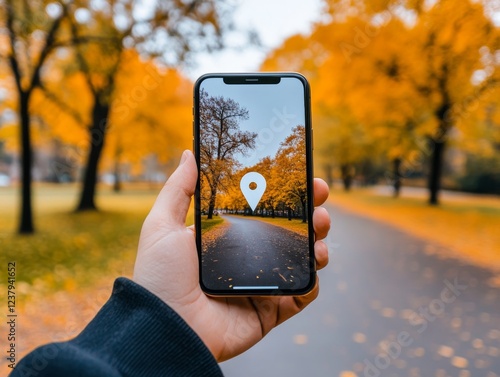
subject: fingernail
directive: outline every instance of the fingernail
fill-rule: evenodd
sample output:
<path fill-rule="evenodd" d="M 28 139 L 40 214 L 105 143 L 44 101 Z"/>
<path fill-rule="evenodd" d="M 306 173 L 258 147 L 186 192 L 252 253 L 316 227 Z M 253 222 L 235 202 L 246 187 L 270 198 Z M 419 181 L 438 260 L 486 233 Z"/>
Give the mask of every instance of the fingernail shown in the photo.
<path fill-rule="evenodd" d="M 188 157 L 188 153 L 190 153 L 186 150 L 185 150 L 182 155 L 180 160 L 179 165 L 180 166 L 186 161 Z"/>

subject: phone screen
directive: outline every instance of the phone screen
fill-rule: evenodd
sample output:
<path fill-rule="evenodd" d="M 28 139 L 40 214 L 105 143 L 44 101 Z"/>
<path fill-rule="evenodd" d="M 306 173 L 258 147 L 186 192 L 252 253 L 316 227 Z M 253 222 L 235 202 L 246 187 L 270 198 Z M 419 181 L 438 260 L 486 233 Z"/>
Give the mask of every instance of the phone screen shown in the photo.
<path fill-rule="evenodd" d="M 216 295 L 304 294 L 313 287 L 315 276 L 313 247 L 314 241 L 312 222 L 312 156 L 309 93 L 307 81 L 300 74 L 214 74 L 202 76 L 195 85 L 195 152 L 199 166 L 199 179 L 195 204 L 195 218 L 197 243 L 200 260 L 200 283 L 205 292 Z"/>

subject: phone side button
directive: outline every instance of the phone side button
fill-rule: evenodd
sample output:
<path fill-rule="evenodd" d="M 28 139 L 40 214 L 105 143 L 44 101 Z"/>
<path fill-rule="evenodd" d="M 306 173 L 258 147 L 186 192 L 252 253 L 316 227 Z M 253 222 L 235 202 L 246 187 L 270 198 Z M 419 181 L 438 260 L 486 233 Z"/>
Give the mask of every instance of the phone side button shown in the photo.
<path fill-rule="evenodd" d="M 311 148 L 314 152 L 314 135 L 313 128 L 311 128 Z"/>

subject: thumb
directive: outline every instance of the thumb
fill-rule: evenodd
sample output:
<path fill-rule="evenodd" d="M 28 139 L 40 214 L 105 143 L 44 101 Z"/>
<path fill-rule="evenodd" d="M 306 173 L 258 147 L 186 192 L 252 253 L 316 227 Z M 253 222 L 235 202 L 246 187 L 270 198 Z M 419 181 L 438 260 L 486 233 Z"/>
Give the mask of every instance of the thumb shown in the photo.
<path fill-rule="evenodd" d="M 163 219 L 165 223 L 177 227 L 185 227 L 186 216 L 190 205 L 191 199 L 195 191 L 198 173 L 195 159 L 193 154 L 190 150 L 185 150 L 182 155 L 179 165 L 172 175 L 168 179 L 158 196 L 152 209 L 150 214 L 157 218 Z"/>

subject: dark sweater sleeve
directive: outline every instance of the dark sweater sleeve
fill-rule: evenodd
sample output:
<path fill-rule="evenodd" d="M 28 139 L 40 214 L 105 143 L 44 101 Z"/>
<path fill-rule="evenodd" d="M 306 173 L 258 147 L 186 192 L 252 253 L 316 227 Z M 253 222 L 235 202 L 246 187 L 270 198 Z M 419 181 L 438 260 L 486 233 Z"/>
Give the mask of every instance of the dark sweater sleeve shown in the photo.
<path fill-rule="evenodd" d="M 201 340 L 182 318 L 156 296 L 137 284 L 126 278 L 118 278 L 115 282 L 113 292 L 110 298 L 96 316 L 76 338 L 66 342 L 49 344 L 38 348 L 23 358 L 12 372 L 10 377 L 23 377 L 27 376 L 46 377 L 72 376 L 79 377 L 103 377 L 210 376 L 223 376 L 215 359 Z"/>

